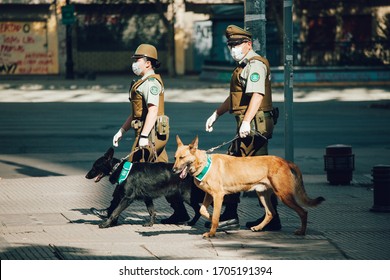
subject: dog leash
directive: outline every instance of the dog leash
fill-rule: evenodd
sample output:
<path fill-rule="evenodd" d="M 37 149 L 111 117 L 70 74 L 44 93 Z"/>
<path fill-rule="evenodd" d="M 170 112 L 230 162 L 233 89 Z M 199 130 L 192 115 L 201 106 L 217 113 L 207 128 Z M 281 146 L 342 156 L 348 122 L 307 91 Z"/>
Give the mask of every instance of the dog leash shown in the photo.
<path fill-rule="evenodd" d="M 127 155 L 127 156 L 120 159 L 120 162 L 119 162 L 114 166 L 113 171 L 115 171 L 118 167 L 119 165 L 125 161 L 135 153 L 140 150 L 144 150 L 142 148 L 138 147 L 133 150 L 135 151 L 133 151 Z M 154 145 L 153 144 L 152 150 L 154 158 L 154 160 L 157 160 L 157 152 Z"/>
<path fill-rule="evenodd" d="M 138 147 L 135 149 L 125 157 L 121 158 L 119 162 L 115 164 L 115 165 L 112 169 L 111 174 L 115 172 L 118 167 L 125 161 L 133 154 L 139 150 L 141 149 Z"/>
<path fill-rule="evenodd" d="M 217 149 L 230 143 L 236 140 L 241 137 L 237 134 L 236 134 L 234 138 L 219 145 L 211 148 L 207 150 L 206 149 L 206 153 L 210 153 Z M 251 130 L 252 133 L 262 138 L 267 142 L 268 142 L 268 139 L 260 133 L 254 130 Z"/>
<path fill-rule="evenodd" d="M 234 138 L 228 141 L 224 142 L 221 144 L 217 146 L 211 148 L 207 150 L 206 149 L 206 153 L 210 153 L 217 149 L 219 149 L 219 148 L 228 144 L 234 141 L 239 138 L 239 137 L 238 133 Z"/>

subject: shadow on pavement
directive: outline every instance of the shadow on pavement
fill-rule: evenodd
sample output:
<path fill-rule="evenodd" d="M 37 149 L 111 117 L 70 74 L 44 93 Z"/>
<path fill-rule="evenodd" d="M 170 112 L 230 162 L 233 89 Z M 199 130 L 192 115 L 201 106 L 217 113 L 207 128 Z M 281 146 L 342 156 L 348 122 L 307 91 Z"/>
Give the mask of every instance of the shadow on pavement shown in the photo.
<path fill-rule="evenodd" d="M 0 163 L 3 163 L 11 166 L 15 166 L 16 167 L 15 171 L 20 174 L 25 175 L 31 177 L 39 177 L 58 176 L 63 176 L 66 174 L 55 173 L 57 172 L 52 172 L 34 167 L 28 165 L 24 165 L 22 164 L 4 160 L 0 160 Z"/>

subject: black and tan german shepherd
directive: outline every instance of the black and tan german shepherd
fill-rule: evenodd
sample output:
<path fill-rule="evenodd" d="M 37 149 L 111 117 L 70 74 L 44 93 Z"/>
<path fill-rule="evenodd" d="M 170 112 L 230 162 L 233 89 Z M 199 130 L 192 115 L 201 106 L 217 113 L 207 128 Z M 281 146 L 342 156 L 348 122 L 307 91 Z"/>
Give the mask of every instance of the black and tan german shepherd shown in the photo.
<path fill-rule="evenodd" d="M 143 226 L 153 226 L 156 219 L 156 214 L 153 202 L 153 199 L 164 196 L 167 197 L 179 197 L 194 209 L 195 215 L 191 221 L 186 224 L 193 226 L 200 217 L 199 208 L 204 196 L 195 185 L 192 178 L 181 179 L 178 174 L 174 174 L 172 170 L 174 163 L 145 163 L 133 163 L 127 179 L 117 186 L 118 191 L 116 190 L 113 195 L 118 204 L 114 210 L 109 215 L 108 219 L 99 225 L 100 228 L 106 228 L 117 224 L 118 216 L 135 200 L 143 200 L 150 216 L 150 221 Z M 104 155 L 96 160 L 91 169 L 85 176 L 88 179 L 93 179 L 98 183 L 104 176 L 109 176 L 109 181 L 113 184 L 118 184 L 118 181 L 124 161 L 114 158 L 114 150 L 111 146 Z"/>

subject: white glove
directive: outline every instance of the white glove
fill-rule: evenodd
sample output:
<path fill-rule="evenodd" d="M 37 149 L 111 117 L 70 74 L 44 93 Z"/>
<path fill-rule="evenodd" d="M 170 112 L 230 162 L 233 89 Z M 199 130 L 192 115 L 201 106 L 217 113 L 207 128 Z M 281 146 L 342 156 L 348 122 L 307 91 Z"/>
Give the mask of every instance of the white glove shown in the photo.
<path fill-rule="evenodd" d="M 148 136 L 146 136 L 140 135 L 138 146 L 141 148 L 144 148 L 149 145 L 149 141 Z"/>
<path fill-rule="evenodd" d="M 213 131 L 213 127 L 212 127 L 216 120 L 217 120 L 219 116 L 216 111 L 207 119 L 206 124 L 206 130 L 207 132 L 211 132 Z"/>
<path fill-rule="evenodd" d="M 248 136 L 250 133 L 250 122 L 246 121 L 242 121 L 242 123 L 239 130 L 239 134 L 240 138 L 244 138 Z"/>
<path fill-rule="evenodd" d="M 114 135 L 113 140 L 113 145 L 114 147 L 118 147 L 119 143 L 119 142 L 121 139 L 123 135 L 126 131 L 122 128 L 120 128 L 120 130 Z"/>

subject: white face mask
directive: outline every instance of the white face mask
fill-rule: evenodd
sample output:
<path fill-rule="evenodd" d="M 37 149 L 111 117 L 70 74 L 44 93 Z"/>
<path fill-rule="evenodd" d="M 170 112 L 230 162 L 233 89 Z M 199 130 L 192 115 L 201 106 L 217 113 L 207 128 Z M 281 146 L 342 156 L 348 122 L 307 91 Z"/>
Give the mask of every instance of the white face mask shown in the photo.
<path fill-rule="evenodd" d="M 242 51 L 242 47 L 238 47 L 239 46 L 235 47 L 232 47 L 230 51 L 232 57 L 235 61 L 239 61 L 243 59 L 245 55 L 244 55 Z"/>
<path fill-rule="evenodd" d="M 142 71 L 141 67 L 140 66 L 138 60 L 137 62 L 133 62 L 132 65 L 132 70 L 134 74 L 138 76 L 141 75 Z"/>

